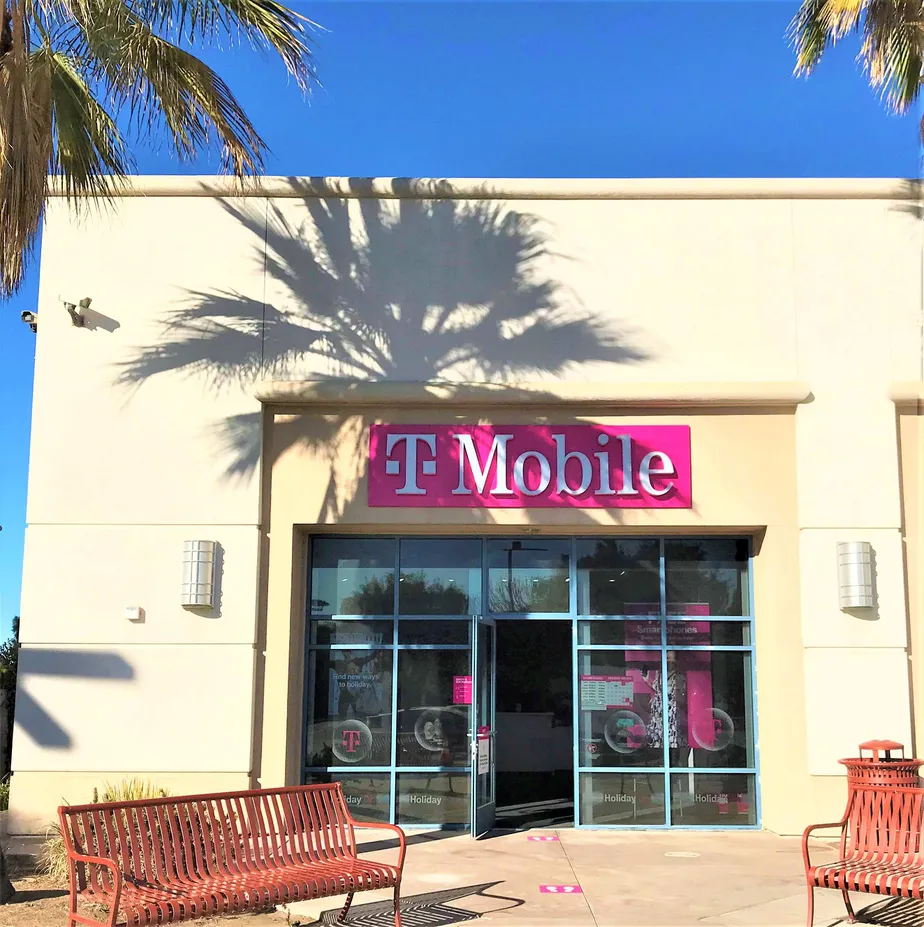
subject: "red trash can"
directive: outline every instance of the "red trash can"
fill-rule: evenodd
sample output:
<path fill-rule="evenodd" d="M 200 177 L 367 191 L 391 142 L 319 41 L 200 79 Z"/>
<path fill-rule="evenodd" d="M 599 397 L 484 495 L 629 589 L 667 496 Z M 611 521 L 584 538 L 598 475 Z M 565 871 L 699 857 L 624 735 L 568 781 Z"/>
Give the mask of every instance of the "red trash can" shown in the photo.
<path fill-rule="evenodd" d="M 860 757 L 846 758 L 837 761 L 847 767 L 848 787 L 920 787 L 922 782 L 919 770 L 924 764 L 924 759 L 908 758 L 904 757 L 904 745 L 893 741 L 875 740 L 859 744 Z M 864 756 L 864 751 L 872 755 Z M 892 755 L 899 752 L 899 756 Z"/>

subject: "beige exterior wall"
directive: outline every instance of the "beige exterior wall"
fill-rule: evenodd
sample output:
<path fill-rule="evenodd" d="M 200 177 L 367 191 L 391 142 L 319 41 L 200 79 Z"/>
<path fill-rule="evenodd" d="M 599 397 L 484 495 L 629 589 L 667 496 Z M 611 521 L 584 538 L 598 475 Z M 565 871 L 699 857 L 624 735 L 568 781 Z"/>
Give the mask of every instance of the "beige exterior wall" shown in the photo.
<path fill-rule="evenodd" d="M 689 421 L 694 441 L 694 510 L 632 513 L 416 511 L 388 524 L 388 530 L 750 531 L 759 539 L 755 581 L 761 766 L 765 825 L 788 833 L 840 809 L 843 785 L 836 760 L 873 735 L 911 742 L 907 627 L 916 587 L 906 587 L 903 556 L 909 556 L 909 452 L 902 418 L 903 508 L 892 381 L 921 381 L 921 234 L 901 187 L 875 183 L 703 182 L 479 184 L 435 187 L 447 199 L 397 198 L 388 183 L 366 189 L 386 198 L 319 198 L 317 187 L 268 182 L 249 196 L 223 201 L 191 180 L 147 182 L 150 195 L 125 197 L 115 212 L 74 222 L 61 202 L 52 205 L 44 233 L 22 626 L 23 671 L 14 752 L 11 828 L 21 833 L 49 820 L 61 796 L 78 801 L 90 780 L 127 772 L 176 781 L 275 783 L 296 777 L 302 689 L 299 623 L 303 614 L 304 537 L 317 525 L 370 531 L 386 523 L 364 505 L 362 426 L 369 421 L 447 421 L 450 410 L 491 421 L 572 420 Z M 450 381 L 449 402 L 422 407 L 383 392 L 350 406 L 355 388 L 326 406 L 270 404 L 264 429 L 257 384 L 331 377 L 379 383 Z M 838 609 L 834 543 L 855 538 L 872 541 L 876 554 L 879 607 L 865 622 Z M 216 539 L 223 550 L 222 607 L 207 616 L 179 606 L 182 541 Z M 770 395 L 795 382 L 807 384 L 809 402 L 744 408 L 741 383 Z M 525 381 L 555 404 L 501 412 L 470 383 L 507 387 L 499 401 L 519 403 Z M 59 301 L 93 297 L 88 328 L 74 328 Z M 876 696 L 836 711 L 859 677 L 875 680 Z M 125 606 L 145 608 L 143 624 L 125 620 Z M 610 398 L 591 407 L 584 400 L 600 388 Z"/>

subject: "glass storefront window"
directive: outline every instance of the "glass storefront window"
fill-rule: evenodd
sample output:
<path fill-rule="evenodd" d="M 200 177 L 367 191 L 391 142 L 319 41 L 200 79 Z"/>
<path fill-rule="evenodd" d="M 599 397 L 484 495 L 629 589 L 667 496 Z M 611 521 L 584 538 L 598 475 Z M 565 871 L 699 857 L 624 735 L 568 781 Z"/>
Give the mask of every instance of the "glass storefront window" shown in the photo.
<path fill-rule="evenodd" d="M 666 626 L 666 638 L 668 646 L 749 646 L 751 642 L 751 630 L 749 622 L 721 621 L 695 621 L 675 619 L 668 619 Z"/>
<path fill-rule="evenodd" d="M 571 544 L 569 540 L 534 537 L 525 539 L 490 539 L 487 544 L 489 611 L 496 614 L 551 613 L 569 613 L 570 558 Z"/>
<path fill-rule="evenodd" d="M 403 645 L 470 645 L 471 631 L 471 621 L 431 620 L 412 620 L 406 619 L 399 622 L 399 643 Z"/>
<path fill-rule="evenodd" d="M 670 729 L 670 765 L 675 768 L 697 767 L 746 768 L 754 765 L 750 698 L 750 654 L 745 652 L 723 651 L 667 651 L 668 677 L 667 682 Z"/>
<path fill-rule="evenodd" d="M 658 540 L 619 540 L 601 538 L 577 540 L 576 544 L 578 592 L 578 615 L 619 615 L 660 612 L 660 553 Z M 640 612 L 639 603 L 645 608 Z"/>
<path fill-rule="evenodd" d="M 612 826 L 663 826 L 666 822 L 664 787 L 664 775 L 659 773 L 610 772 L 581 773 L 580 780 L 580 821 L 581 825 Z"/>
<path fill-rule="evenodd" d="M 749 615 L 749 593 L 747 584 L 749 552 L 747 541 L 727 539 L 678 539 L 665 541 L 665 567 L 667 614 L 692 617 Z"/>
<path fill-rule="evenodd" d="M 327 773 L 318 773 L 306 776 L 306 784 L 339 782 L 342 786 L 346 803 L 351 813 L 358 821 L 385 822 L 390 821 L 391 801 L 391 774 L 362 774 L 354 776 L 345 776 Z"/>
<path fill-rule="evenodd" d="M 756 808 L 755 779 L 754 775 L 730 774 L 691 774 L 671 775 L 671 814 L 673 823 L 680 826 L 702 826 L 721 827 L 752 826 L 757 823 Z"/>
<path fill-rule="evenodd" d="M 305 782 L 342 781 L 347 802 L 357 819 L 427 826 L 471 826 L 473 726 L 495 726 L 492 743 L 516 744 L 517 761 L 492 748 L 488 769 L 476 779 L 487 807 L 497 781 L 497 827 L 528 814 L 523 797 L 536 775 L 569 819 L 573 783 L 576 823 L 585 826 L 754 827 L 758 822 L 753 692 L 754 627 L 750 616 L 749 541 L 729 538 L 533 537 L 386 538 L 313 538 L 306 642 Z M 473 642 L 486 646 L 505 631 L 493 690 L 484 676 L 475 694 Z M 560 764 L 537 772 L 524 755 Z M 479 649 L 480 666 L 490 666 L 494 657 Z M 479 721 L 473 719 L 473 695 L 479 706 Z"/>
<path fill-rule="evenodd" d="M 311 620 L 309 624 L 309 644 L 314 645 L 383 645 L 393 643 L 393 621 L 365 621 Z"/>
<path fill-rule="evenodd" d="M 584 621 L 578 622 L 578 643 L 582 645 L 610 645 L 623 646 L 631 641 L 632 633 L 630 622 L 619 620 L 601 620 L 599 621 Z"/>
<path fill-rule="evenodd" d="M 411 825 L 469 825 L 471 804 L 470 779 L 466 773 L 403 773 L 396 776 L 397 823 Z"/>
<path fill-rule="evenodd" d="M 468 767 L 470 763 L 469 749 L 471 685 L 471 657 L 469 651 L 410 650 L 398 652 L 397 766 L 449 766 Z"/>
<path fill-rule="evenodd" d="M 400 544 L 399 615 L 473 615 L 481 612 L 482 569 L 482 544 L 481 539 L 401 539 Z"/>
<path fill-rule="evenodd" d="M 346 538 L 315 538 L 312 543 L 312 563 L 310 593 L 310 614 L 315 615 L 329 614 L 350 615 L 394 615 L 394 583 L 396 542 L 392 539 Z"/>
<path fill-rule="evenodd" d="M 306 765 L 313 767 L 354 766 L 389 766 L 391 761 L 392 715 L 392 679 L 393 653 L 389 650 L 335 650 L 310 650 L 308 661 L 309 678 L 314 682 L 309 688 Z"/>
<path fill-rule="evenodd" d="M 581 766 L 624 767 L 644 766 L 663 767 L 663 715 L 660 679 L 662 666 L 661 653 L 654 651 L 594 651 L 581 653 L 578 658 L 579 728 L 579 753 Z"/>
<path fill-rule="evenodd" d="M 720 621 L 692 621 L 685 619 L 670 619 L 666 623 L 665 634 L 668 647 L 705 646 L 749 646 L 751 642 L 750 622 Z M 661 622 L 658 618 L 640 621 L 621 620 L 578 621 L 578 644 L 583 645 L 634 645 L 661 646 Z"/>

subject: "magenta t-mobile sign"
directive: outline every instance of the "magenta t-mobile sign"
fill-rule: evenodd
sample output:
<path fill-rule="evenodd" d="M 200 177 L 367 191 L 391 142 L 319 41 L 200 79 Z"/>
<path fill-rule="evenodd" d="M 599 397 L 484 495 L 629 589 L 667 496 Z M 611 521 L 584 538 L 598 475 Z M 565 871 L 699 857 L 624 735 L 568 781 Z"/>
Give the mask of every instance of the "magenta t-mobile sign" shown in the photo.
<path fill-rule="evenodd" d="M 472 426 L 371 425 L 367 502 L 372 507 L 477 507 L 496 508 L 565 507 L 596 508 L 688 508 L 692 505 L 690 426 L 612 426 L 590 425 L 544 426 Z"/>

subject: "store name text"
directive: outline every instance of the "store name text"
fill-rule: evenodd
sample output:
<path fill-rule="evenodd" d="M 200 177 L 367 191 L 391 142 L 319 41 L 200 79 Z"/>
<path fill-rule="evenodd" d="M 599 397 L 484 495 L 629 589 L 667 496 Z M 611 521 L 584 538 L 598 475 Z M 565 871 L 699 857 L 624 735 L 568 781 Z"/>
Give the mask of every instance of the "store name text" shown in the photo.
<path fill-rule="evenodd" d="M 420 426 L 371 425 L 368 500 L 371 507 L 509 507 L 688 508 L 692 505 L 690 435 L 689 426 L 613 426 L 591 425 L 545 426 Z"/>

